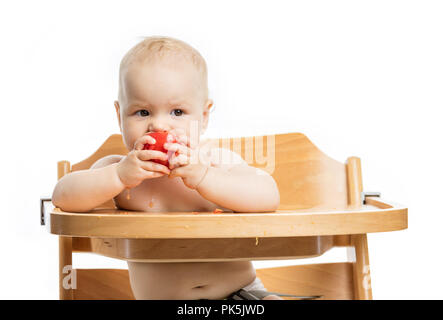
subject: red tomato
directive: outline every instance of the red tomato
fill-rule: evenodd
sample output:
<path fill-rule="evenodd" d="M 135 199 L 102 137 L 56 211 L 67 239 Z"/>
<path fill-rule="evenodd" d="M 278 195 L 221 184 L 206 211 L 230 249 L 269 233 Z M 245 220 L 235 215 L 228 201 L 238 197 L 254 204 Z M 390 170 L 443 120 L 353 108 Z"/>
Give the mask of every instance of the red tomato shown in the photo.
<path fill-rule="evenodd" d="M 156 141 L 156 143 L 154 144 L 145 144 L 143 150 L 155 150 L 163 152 L 167 154 L 168 154 L 168 150 L 164 148 L 164 144 L 167 142 L 172 143 L 177 143 L 176 139 L 173 135 L 168 133 L 167 131 L 162 131 L 164 132 L 157 132 L 149 133 L 149 135 L 153 137 Z M 172 151 L 168 156 L 168 160 L 163 160 L 155 159 L 149 160 L 163 165 L 164 165 L 169 168 L 169 161 L 172 156 Z M 176 157 L 179 154 L 177 150 L 175 153 Z"/>

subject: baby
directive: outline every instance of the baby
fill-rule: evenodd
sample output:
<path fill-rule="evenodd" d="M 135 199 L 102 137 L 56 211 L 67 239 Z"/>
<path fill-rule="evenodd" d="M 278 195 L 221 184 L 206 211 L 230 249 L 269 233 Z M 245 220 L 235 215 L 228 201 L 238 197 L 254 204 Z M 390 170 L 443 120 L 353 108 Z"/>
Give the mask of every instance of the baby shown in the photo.
<path fill-rule="evenodd" d="M 119 94 L 115 106 L 118 121 L 123 140 L 128 152 L 127 156 L 115 155 L 106 156 L 94 163 L 90 169 L 73 172 L 59 180 L 52 195 L 52 203 L 66 212 L 87 212 L 113 198 L 117 209 L 151 212 L 213 211 L 218 208 L 231 212 L 262 212 L 275 211 L 279 205 L 280 197 L 276 182 L 268 173 L 250 166 L 237 154 L 227 149 L 211 148 L 202 154 L 207 141 L 200 141 L 200 136 L 208 127 L 209 111 L 214 102 L 208 98 L 207 71 L 205 60 L 193 47 L 179 40 L 167 37 L 150 37 L 139 43 L 126 54 L 120 63 Z M 268 294 L 257 277 L 251 261 L 233 261 L 227 262 L 183 263 L 160 263 L 128 262 L 131 287 L 136 299 L 223 299 L 240 289 L 249 290 L 262 290 L 262 299 L 281 299 L 274 295 Z M 167 131 L 178 140 L 163 144 L 168 154 L 154 150 L 144 150 L 145 145 L 155 144 L 155 140 L 148 133 Z M 233 156 L 237 161 L 225 164 L 226 154 Z M 170 160 L 168 167 L 152 160 Z"/>

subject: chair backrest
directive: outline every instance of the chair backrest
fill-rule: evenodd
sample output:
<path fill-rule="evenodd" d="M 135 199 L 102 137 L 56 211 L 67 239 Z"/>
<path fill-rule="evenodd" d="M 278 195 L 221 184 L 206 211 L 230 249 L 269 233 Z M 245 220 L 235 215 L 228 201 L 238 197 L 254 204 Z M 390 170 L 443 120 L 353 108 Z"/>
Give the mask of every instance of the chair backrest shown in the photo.
<path fill-rule="evenodd" d="M 277 183 L 280 193 L 280 209 L 298 209 L 318 207 L 325 208 L 342 208 L 348 205 L 346 174 L 346 168 L 345 164 L 332 159 L 319 150 L 306 136 L 300 133 L 288 133 L 275 135 L 218 139 L 210 139 L 211 145 L 229 149 L 239 154 L 252 166 L 265 170 L 273 176 Z M 124 145 L 120 134 L 112 134 L 91 156 L 80 162 L 72 165 L 71 171 L 81 170 L 90 168 L 93 163 L 102 157 L 113 154 L 127 155 L 127 150 Z M 99 207 L 114 207 L 113 201 L 109 201 Z"/>

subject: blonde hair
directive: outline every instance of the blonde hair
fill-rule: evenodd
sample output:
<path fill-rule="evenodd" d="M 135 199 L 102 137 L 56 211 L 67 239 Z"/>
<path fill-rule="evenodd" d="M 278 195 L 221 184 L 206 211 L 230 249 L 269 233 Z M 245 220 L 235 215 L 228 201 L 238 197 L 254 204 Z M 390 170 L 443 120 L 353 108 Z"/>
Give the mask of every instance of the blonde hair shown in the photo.
<path fill-rule="evenodd" d="M 121 60 L 119 71 L 119 89 L 118 98 L 121 102 L 123 86 L 123 75 L 129 66 L 135 63 L 141 63 L 158 58 L 162 59 L 166 57 L 172 57 L 181 56 L 194 65 L 200 73 L 202 82 L 201 81 L 205 101 L 208 97 L 208 87 L 207 66 L 205 60 L 197 50 L 183 41 L 171 37 L 157 36 L 150 36 L 152 37 L 147 37 L 130 49 Z"/>

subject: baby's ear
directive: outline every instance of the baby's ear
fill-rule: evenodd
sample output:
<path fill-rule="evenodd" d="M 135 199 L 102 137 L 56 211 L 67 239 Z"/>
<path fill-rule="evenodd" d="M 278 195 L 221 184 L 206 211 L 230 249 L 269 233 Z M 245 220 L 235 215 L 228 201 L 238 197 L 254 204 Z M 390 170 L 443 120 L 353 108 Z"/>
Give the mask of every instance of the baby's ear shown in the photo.
<path fill-rule="evenodd" d="M 118 101 L 114 101 L 114 104 L 116 111 L 117 116 L 120 129 L 121 132 L 121 125 L 120 110 L 120 106 Z"/>
<path fill-rule="evenodd" d="M 205 106 L 205 109 L 208 113 L 212 107 L 213 109 L 213 101 L 212 99 L 208 99 Z"/>
<path fill-rule="evenodd" d="M 202 129 L 202 133 L 204 133 L 206 131 L 208 124 L 210 110 L 213 106 L 213 101 L 212 99 L 208 99 L 205 104 L 203 108 L 203 116 Z"/>

